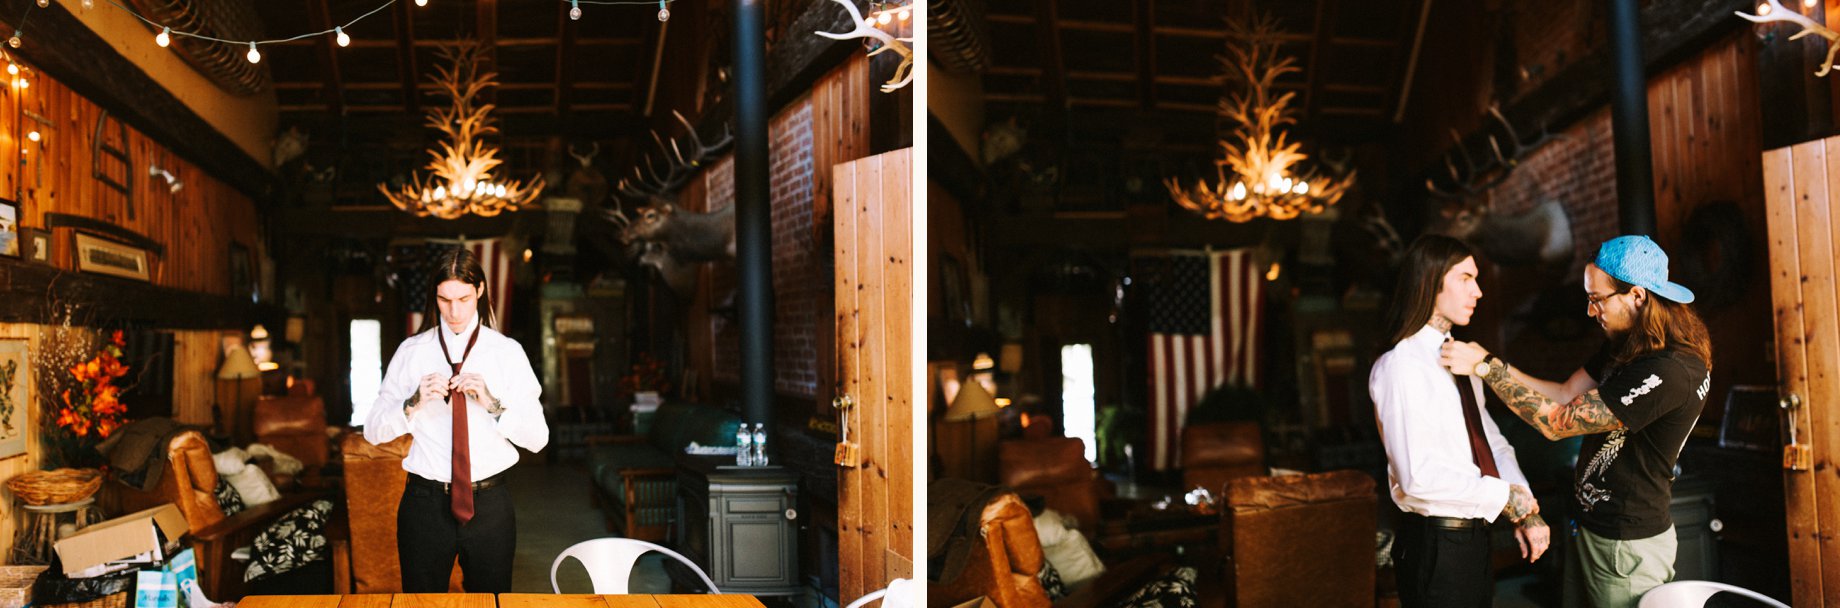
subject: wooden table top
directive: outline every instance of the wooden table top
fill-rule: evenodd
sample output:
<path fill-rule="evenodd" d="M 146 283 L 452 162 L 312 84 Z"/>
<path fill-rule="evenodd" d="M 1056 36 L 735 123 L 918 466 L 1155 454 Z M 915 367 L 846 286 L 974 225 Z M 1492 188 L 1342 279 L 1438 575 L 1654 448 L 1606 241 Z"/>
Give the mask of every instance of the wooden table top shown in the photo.
<path fill-rule="evenodd" d="M 569 608 L 765 608 L 758 599 L 747 595 L 616 595 L 484 594 L 371 594 L 373 595 L 250 596 L 237 603 L 239 608 L 531 608 L 546 607 Z"/>

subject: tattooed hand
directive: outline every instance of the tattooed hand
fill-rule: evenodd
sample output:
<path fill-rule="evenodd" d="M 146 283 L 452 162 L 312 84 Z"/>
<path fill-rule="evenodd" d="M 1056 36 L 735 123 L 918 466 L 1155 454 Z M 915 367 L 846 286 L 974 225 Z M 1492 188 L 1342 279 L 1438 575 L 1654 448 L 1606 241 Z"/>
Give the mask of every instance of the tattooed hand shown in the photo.
<path fill-rule="evenodd" d="M 1445 342 L 1440 349 L 1440 364 L 1453 374 L 1465 376 L 1472 375 L 1476 364 L 1486 359 L 1489 355 L 1488 351 L 1475 342 L 1459 342 L 1454 340 Z"/>
<path fill-rule="evenodd" d="M 1503 509 L 1502 513 L 1508 517 L 1511 522 L 1518 524 L 1539 511 L 1539 506 L 1527 487 L 1520 485 L 1511 485 L 1509 498 Z"/>
<path fill-rule="evenodd" d="M 1534 514 L 1529 516 L 1518 525 L 1515 534 L 1521 548 L 1522 556 L 1530 561 L 1537 561 L 1547 549 L 1550 543 L 1550 529 L 1539 515 Z"/>

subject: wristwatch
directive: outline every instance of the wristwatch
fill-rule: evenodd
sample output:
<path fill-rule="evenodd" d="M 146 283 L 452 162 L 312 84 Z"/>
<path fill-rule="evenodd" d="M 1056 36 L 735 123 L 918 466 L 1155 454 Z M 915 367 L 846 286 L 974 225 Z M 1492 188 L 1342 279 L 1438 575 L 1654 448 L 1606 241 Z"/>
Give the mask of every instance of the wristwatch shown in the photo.
<path fill-rule="evenodd" d="M 1482 378 L 1486 378 L 1492 370 L 1492 366 L 1487 359 L 1486 359 L 1477 363 L 1472 370 L 1475 377 Z"/>

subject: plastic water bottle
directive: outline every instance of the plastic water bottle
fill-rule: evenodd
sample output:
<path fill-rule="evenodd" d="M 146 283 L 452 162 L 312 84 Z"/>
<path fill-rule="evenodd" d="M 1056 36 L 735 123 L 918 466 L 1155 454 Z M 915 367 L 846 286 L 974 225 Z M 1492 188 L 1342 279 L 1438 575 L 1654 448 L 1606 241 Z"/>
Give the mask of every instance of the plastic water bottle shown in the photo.
<path fill-rule="evenodd" d="M 765 444 L 767 440 L 763 423 L 755 423 L 752 437 L 754 454 L 753 459 L 754 464 L 758 466 L 764 466 L 768 464 L 768 458 L 765 448 Z"/>
<path fill-rule="evenodd" d="M 736 464 L 739 466 L 752 466 L 754 463 L 754 450 L 752 444 L 752 436 L 749 432 L 746 424 L 742 423 L 739 427 L 736 437 L 737 441 Z"/>

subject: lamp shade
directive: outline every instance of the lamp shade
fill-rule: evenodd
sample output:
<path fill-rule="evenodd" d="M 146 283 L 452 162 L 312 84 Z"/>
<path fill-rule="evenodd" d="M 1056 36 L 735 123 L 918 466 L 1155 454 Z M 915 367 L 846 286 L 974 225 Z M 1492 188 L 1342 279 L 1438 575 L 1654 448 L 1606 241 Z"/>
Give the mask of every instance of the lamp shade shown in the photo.
<path fill-rule="evenodd" d="M 945 420 L 950 421 L 957 421 L 972 420 L 998 412 L 998 407 L 990 393 L 979 382 L 969 381 L 963 383 L 945 414 Z"/>
<path fill-rule="evenodd" d="M 223 363 L 215 376 L 219 379 L 242 379 L 258 377 L 260 372 L 253 358 L 246 349 L 240 346 L 236 346 L 229 350 Z"/>

